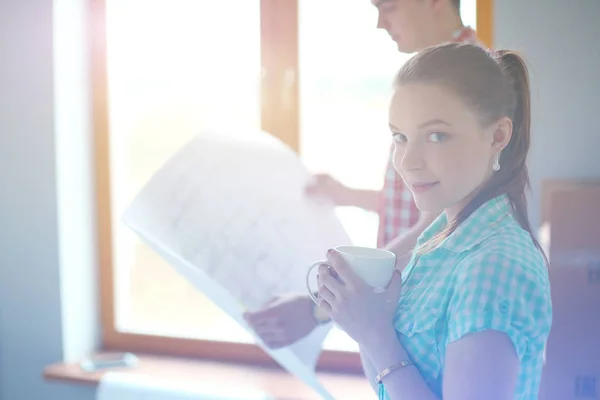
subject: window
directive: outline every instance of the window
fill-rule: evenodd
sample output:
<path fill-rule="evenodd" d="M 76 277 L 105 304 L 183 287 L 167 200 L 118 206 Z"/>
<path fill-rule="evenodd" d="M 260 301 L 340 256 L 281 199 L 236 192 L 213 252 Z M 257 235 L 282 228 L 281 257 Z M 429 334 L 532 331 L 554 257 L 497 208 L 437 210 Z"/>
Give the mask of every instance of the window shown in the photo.
<path fill-rule="evenodd" d="M 170 336 L 202 337 L 211 340 L 236 338 L 239 334 L 233 333 L 232 338 L 223 335 L 240 330 L 231 322 L 220 318 L 218 311 L 180 277 L 175 275 L 166 263 L 138 241 L 134 234 L 120 224 L 119 219 L 132 199 L 156 170 L 201 128 L 233 121 L 241 127 L 259 128 L 260 124 L 260 4 L 258 0 L 220 2 L 191 0 L 164 1 L 130 0 L 109 1 L 107 5 L 107 49 L 108 63 L 111 189 L 113 240 L 113 262 L 115 274 L 115 326 L 120 331 Z M 234 14 L 227 10 L 234 4 L 237 9 Z M 131 20 L 136 20 L 135 29 L 131 29 Z M 227 14 L 227 24 L 219 17 Z M 188 310 L 198 310 L 192 316 Z"/>
<path fill-rule="evenodd" d="M 202 0 L 92 0 L 94 113 L 97 142 L 98 181 L 98 220 L 100 233 L 103 328 L 105 348 L 270 363 L 269 358 L 251 342 L 252 338 L 119 223 L 120 216 L 135 194 L 168 157 L 200 129 L 212 126 L 263 127 L 298 151 L 309 169 L 329 172 L 351 186 L 379 188 L 389 143 L 386 125 L 390 78 L 407 56 L 399 54 L 384 33 L 375 29 L 376 11 L 369 1 L 325 0 L 232 0 L 225 2 Z M 355 343 L 335 329 L 326 341 L 321 366 L 360 368 Z M 356 244 L 375 245 L 376 216 L 355 209 L 339 209 L 340 217 Z M 475 27 L 473 0 L 463 2 L 464 22 Z M 336 154 L 335 163 L 329 155 L 343 135 L 345 152 Z M 353 159 L 359 151 L 369 169 L 356 169 Z M 346 16 L 339 19 L 342 7 Z"/>
<path fill-rule="evenodd" d="M 369 1 L 330 0 L 318 2 L 308 0 L 299 2 L 299 52 L 300 90 L 300 155 L 309 169 L 315 172 L 327 172 L 348 186 L 375 189 L 382 187 L 385 166 L 391 142 L 387 122 L 387 108 L 391 91 L 391 80 L 395 72 L 409 56 L 400 53 L 384 31 L 375 29 L 377 10 Z M 339 207 L 337 212 L 354 244 L 375 247 L 376 243 L 378 220 L 376 214 L 352 207 Z M 325 348 L 343 351 L 358 351 L 356 343 L 340 330 L 334 329 L 324 342 Z M 341 10 L 345 18 L 334 18 Z"/>

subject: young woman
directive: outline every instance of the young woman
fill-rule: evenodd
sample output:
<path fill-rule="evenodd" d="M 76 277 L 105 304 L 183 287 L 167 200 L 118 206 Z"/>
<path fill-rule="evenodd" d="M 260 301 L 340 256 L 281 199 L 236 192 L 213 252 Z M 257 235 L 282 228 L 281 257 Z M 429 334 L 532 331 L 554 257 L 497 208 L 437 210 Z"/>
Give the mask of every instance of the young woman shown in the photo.
<path fill-rule="evenodd" d="M 407 62 L 397 75 L 389 116 L 390 127 L 395 144 L 394 166 L 413 193 L 417 206 L 422 210 L 445 210 L 422 234 L 409 263 L 402 273 L 396 273 L 385 293 L 376 293 L 355 275 L 332 249 L 327 254 L 332 268 L 321 267 L 319 271 L 319 295 L 322 307 L 335 322 L 359 343 L 367 376 L 376 386 L 380 399 L 403 400 L 537 399 L 545 346 L 551 325 L 552 312 L 546 259 L 532 233 L 527 214 L 525 191 L 529 182 L 526 160 L 530 142 L 530 100 L 527 68 L 521 57 L 510 51 L 488 52 L 478 46 L 452 43 L 426 49 Z"/>
<path fill-rule="evenodd" d="M 359 190 L 345 186 L 328 175 L 316 175 L 314 181 L 307 189 L 307 194 L 323 196 L 330 199 L 337 205 L 353 206 L 377 212 L 379 219 L 379 228 L 377 238 L 378 247 L 385 248 L 398 255 L 397 262 L 399 268 L 403 268 L 407 263 L 409 257 L 400 257 L 413 248 L 419 235 L 433 221 L 440 211 L 424 212 L 418 209 L 410 192 L 394 169 L 391 158 L 386 162 L 382 190 Z M 403 53 L 413 53 L 430 46 L 447 42 L 455 42 L 476 44 L 483 47 L 474 30 L 464 25 L 460 15 L 461 0 L 438 0 L 434 1 L 414 0 L 371 0 L 378 13 L 377 28 L 385 30 L 390 38 L 395 42 L 399 51 Z M 313 302 L 308 295 L 292 293 L 274 298 L 258 310 L 249 311 L 245 316 L 248 323 L 267 345 L 272 348 L 281 348 L 292 344 L 305 337 L 318 326 L 324 324 L 331 326 L 329 319 Z M 340 132 L 341 141 L 346 132 Z M 340 18 L 344 15 L 341 9 Z"/>

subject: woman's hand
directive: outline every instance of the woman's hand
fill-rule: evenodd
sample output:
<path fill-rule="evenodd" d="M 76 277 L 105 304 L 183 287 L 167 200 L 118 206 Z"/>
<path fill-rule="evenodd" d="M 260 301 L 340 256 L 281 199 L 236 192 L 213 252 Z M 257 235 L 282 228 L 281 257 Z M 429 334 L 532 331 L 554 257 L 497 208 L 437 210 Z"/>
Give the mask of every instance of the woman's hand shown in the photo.
<path fill-rule="evenodd" d="M 336 250 L 328 250 L 327 258 L 332 268 L 324 265 L 319 266 L 318 279 L 320 305 L 334 322 L 351 337 L 360 344 L 367 341 L 372 343 L 374 335 L 385 330 L 393 329 L 393 321 L 401 291 L 401 275 L 399 270 L 395 270 L 390 282 L 384 292 L 380 293 L 364 282 L 350 267 Z"/>

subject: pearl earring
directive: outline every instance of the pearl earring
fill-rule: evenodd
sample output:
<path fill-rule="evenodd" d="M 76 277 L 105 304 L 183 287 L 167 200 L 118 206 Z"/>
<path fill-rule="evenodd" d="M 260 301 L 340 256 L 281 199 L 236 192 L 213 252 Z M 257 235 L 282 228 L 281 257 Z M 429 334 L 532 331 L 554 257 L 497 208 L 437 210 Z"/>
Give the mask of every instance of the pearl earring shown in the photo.
<path fill-rule="evenodd" d="M 494 163 L 492 167 L 494 171 L 499 171 L 500 169 L 499 159 L 500 155 L 501 154 L 497 153 L 496 152 L 495 159 Z"/>

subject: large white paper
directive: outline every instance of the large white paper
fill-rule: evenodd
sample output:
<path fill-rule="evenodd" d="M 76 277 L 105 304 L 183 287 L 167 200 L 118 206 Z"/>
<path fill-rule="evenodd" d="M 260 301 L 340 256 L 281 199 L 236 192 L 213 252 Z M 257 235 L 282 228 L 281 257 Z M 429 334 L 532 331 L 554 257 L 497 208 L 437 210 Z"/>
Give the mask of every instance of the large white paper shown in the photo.
<path fill-rule="evenodd" d="M 172 157 L 151 179 L 140 192 L 126 211 L 123 220 L 142 240 L 249 332 L 253 333 L 241 316 L 246 309 L 256 309 L 278 294 L 293 292 L 306 292 L 306 272 L 312 262 L 323 258 L 328 248 L 351 242 L 336 215 L 332 204 L 312 199 L 303 194 L 310 175 L 295 153 L 277 139 L 262 131 L 219 132 L 207 131 L 201 133 Z M 316 378 L 315 365 L 329 327 L 322 326 L 297 343 L 284 349 L 270 350 L 255 336 L 257 343 L 276 361 L 327 399 L 333 399 Z"/>

